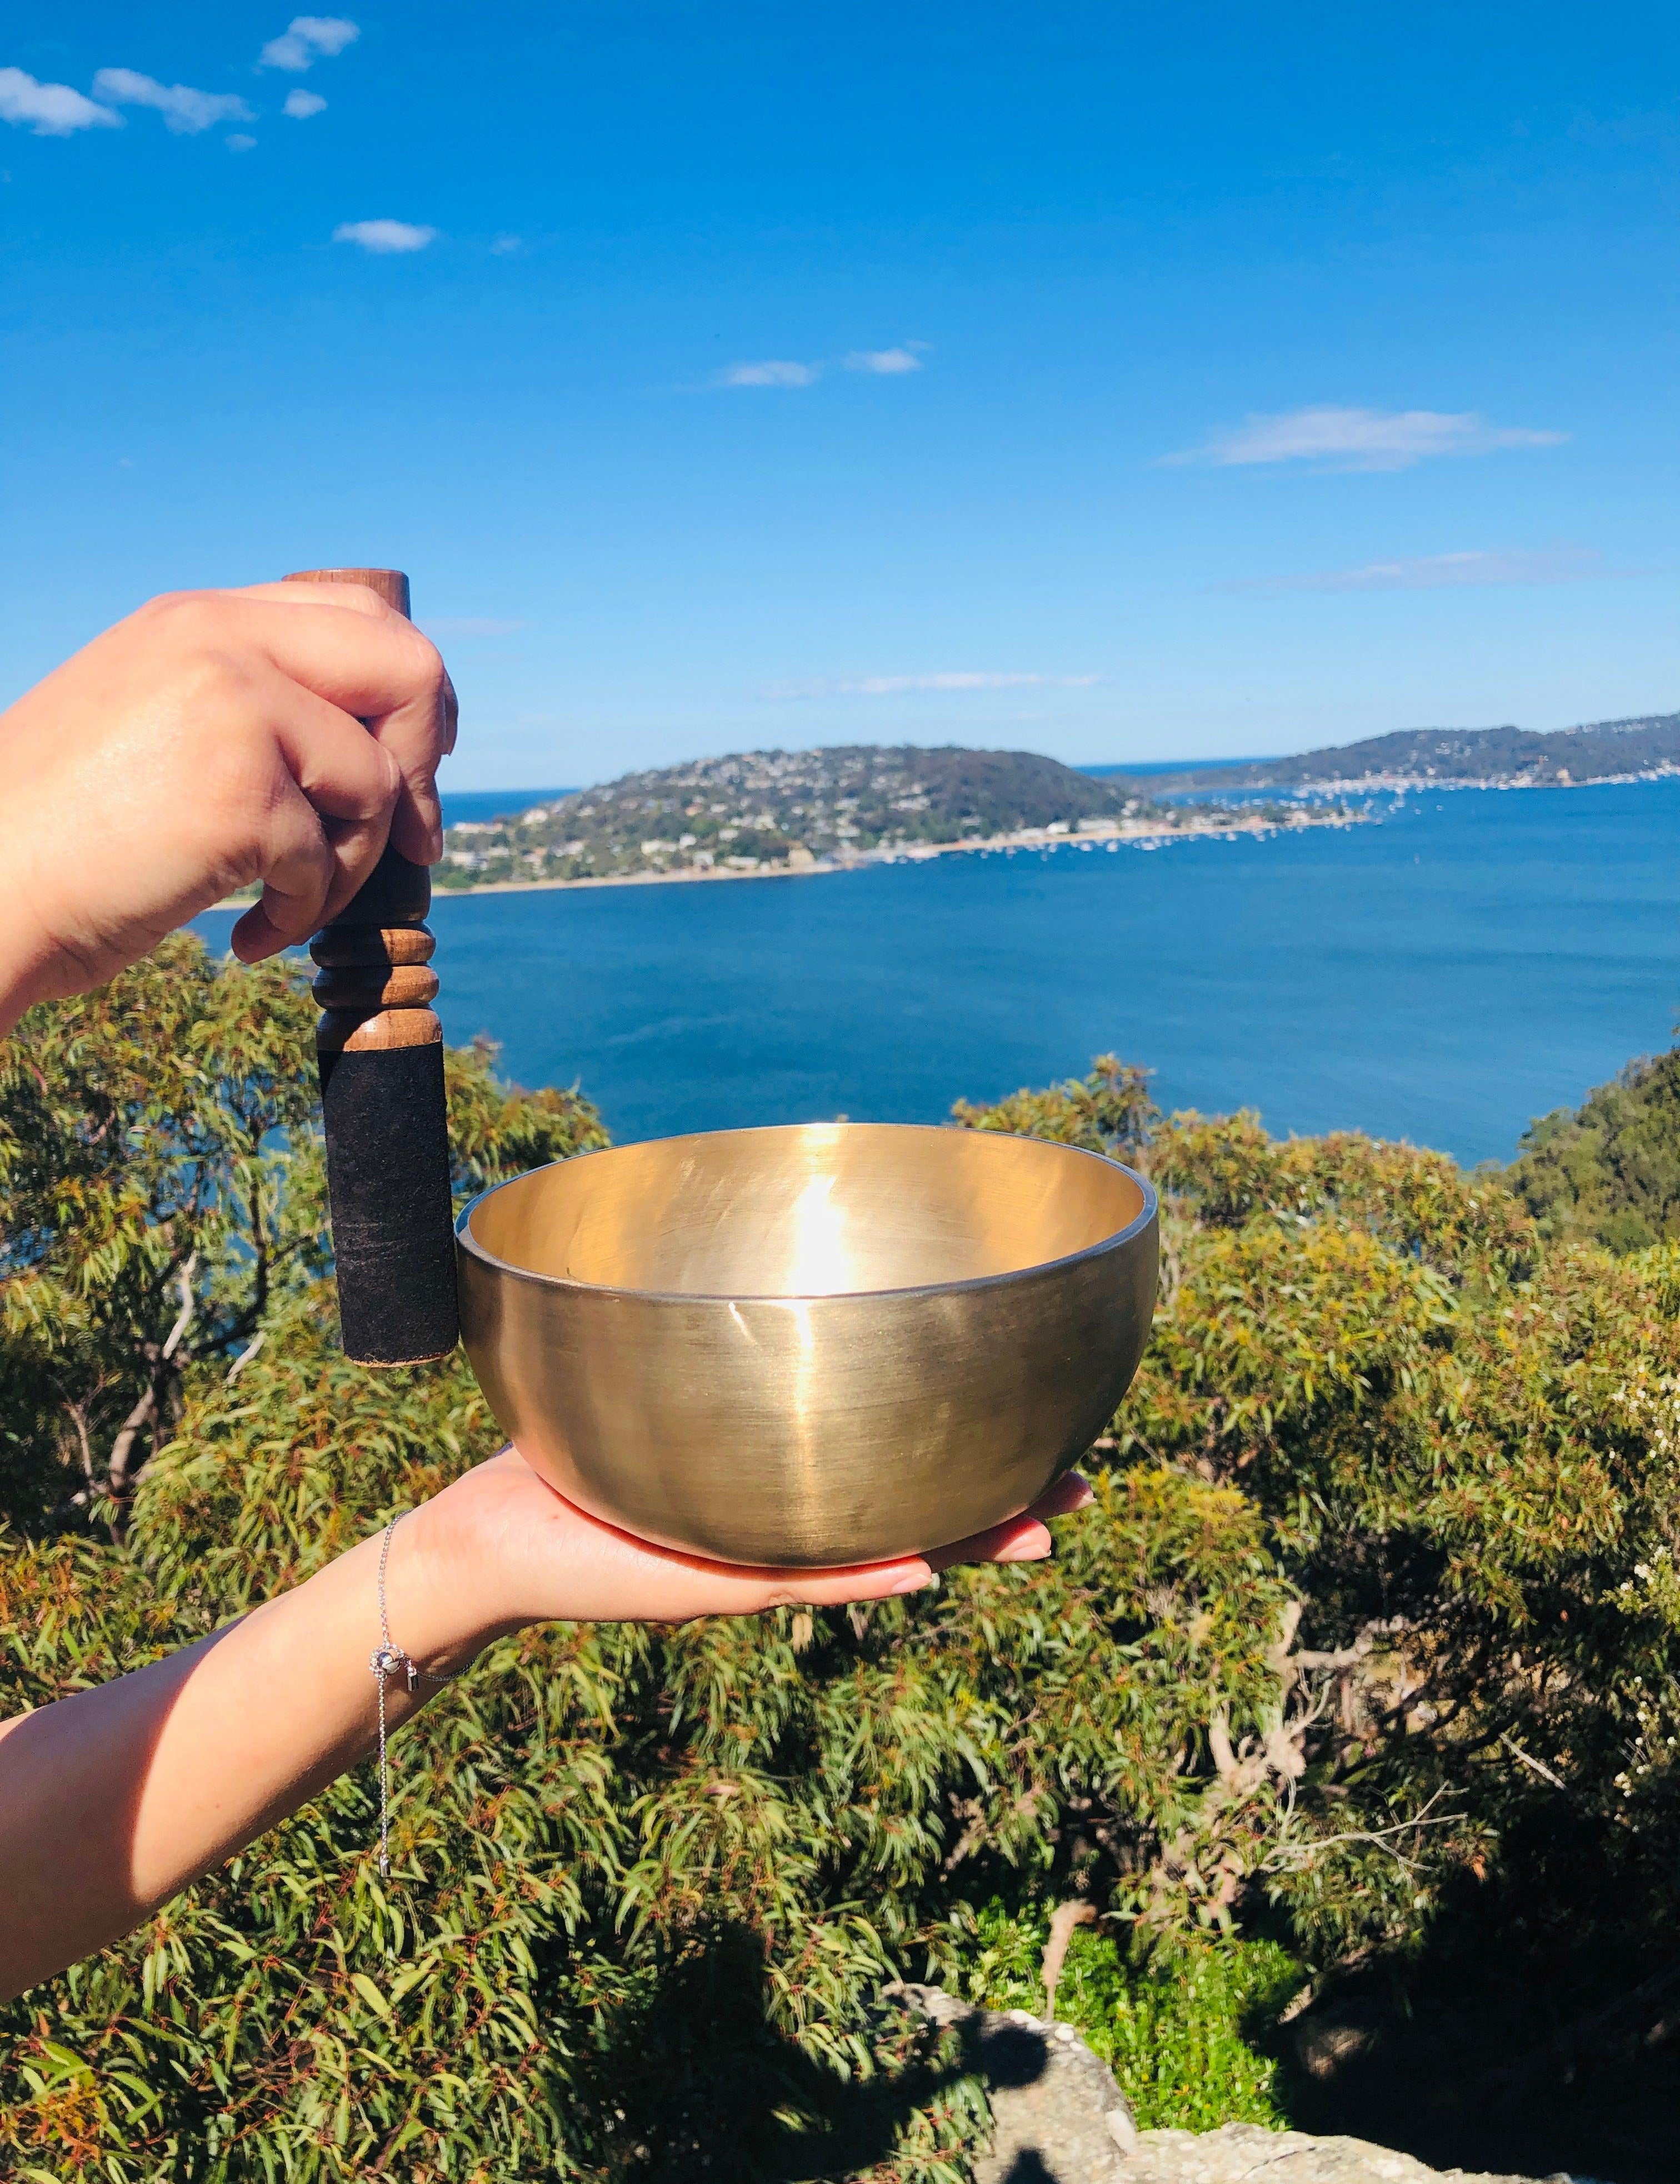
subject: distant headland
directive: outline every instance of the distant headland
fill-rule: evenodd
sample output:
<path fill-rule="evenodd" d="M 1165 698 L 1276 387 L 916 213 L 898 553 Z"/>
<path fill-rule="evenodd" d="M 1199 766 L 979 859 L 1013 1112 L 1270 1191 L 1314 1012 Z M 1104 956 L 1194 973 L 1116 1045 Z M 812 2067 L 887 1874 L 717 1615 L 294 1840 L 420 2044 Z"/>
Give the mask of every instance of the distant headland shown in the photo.
<path fill-rule="evenodd" d="M 956 851 L 1162 844 L 1175 840 L 1353 823 L 1358 815 L 1338 804 L 1162 803 L 1124 777 L 1098 778 L 1037 754 L 953 748 L 848 746 L 815 751 L 745 753 L 635 774 L 497 817 L 459 822 L 449 828 L 433 884 L 448 893 L 782 876 L 847 870 L 873 863 L 929 858 Z"/>
<path fill-rule="evenodd" d="M 1152 773 L 1151 791 L 1171 794 L 1188 789 L 1325 788 L 1371 790 L 1416 786 L 1563 787 L 1605 782 L 1656 778 L 1680 772 L 1680 712 L 1588 724 L 1551 733 L 1528 732 L 1510 725 L 1483 729 L 1416 729 L 1283 758 Z"/>

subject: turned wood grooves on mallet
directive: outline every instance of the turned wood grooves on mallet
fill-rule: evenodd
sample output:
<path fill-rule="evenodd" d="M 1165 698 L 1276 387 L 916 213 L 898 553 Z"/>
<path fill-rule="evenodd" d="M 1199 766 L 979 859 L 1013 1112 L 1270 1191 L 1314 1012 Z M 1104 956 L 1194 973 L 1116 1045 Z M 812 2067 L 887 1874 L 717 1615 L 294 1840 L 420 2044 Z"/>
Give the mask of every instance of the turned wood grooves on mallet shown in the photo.
<path fill-rule="evenodd" d="M 430 1005 L 439 983 L 429 964 L 436 944 L 424 921 L 431 903 L 430 872 L 388 846 L 368 882 L 310 945 L 319 972 L 312 990 L 322 1010 L 317 1029 L 331 1215 L 344 1350 L 355 1361 L 380 1368 L 421 1362 L 448 1356 L 458 1340 L 457 1294 L 441 1023 Z M 400 571 L 346 568 L 301 572 L 286 581 L 364 583 L 406 616 L 409 607 L 409 581 Z"/>

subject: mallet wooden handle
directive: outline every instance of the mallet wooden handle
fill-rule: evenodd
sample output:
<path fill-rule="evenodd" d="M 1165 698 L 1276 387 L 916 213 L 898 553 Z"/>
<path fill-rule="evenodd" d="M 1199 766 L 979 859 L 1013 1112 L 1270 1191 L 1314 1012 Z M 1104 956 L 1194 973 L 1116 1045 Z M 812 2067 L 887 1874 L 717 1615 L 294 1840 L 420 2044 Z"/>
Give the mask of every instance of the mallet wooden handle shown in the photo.
<path fill-rule="evenodd" d="M 441 1022 L 430 1006 L 439 983 L 429 964 L 436 943 L 424 922 L 431 903 L 430 872 L 388 846 L 368 882 L 310 945 L 319 972 L 312 990 L 322 1010 L 317 1028 L 329 1194 L 343 1343 L 348 1356 L 371 1367 L 417 1363 L 448 1356 L 458 1340 L 455 1260 Z M 406 616 L 410 609 L 408 579 L 395 570 L 333 569 L 299 572 L 291 581 L 362 582 Z"/>

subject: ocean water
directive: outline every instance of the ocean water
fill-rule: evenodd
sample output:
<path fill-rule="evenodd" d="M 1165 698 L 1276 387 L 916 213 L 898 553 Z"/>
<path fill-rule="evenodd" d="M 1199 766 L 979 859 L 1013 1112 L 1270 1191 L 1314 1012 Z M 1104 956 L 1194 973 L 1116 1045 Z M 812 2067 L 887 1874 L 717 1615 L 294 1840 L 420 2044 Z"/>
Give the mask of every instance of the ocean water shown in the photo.
<path fill-rule="evenodd" d="M 1633 1056 L 1668 1045 L 1680 1000 L 1680 780 L 1573 789 L 1419 794 L 1356 829 L 1169 847 L 976 855 L 814 878 L 440 898 L 434 907 L 442 1016 L 453 1041 L 485 1032 L 501 1045 L 503 1072 L 526 1084 L 580 1082 L 620 1138 L 817 1117 L 939 1121 L 957 1096 L 984 1099 L 1080 1071 L 1102 1050 L 1150 1067 L 1161 1105 L 1221 1112 L 1252 1106 L 1277 1133 L 1355 1127 L 1442 1148 L 1466 1162 L 1509 1158 L 1531 1117 L 1578 1099 Z M 214 947 L 224 944 L 229 920 L 214 912 L 200 924 Z"/>
<path fill-rule="evenodd" d="M 574 791 L 563 788 L 547 789 L 526 789 L 493 791 L 443 791 L 441 799 L 445 825 L 493 820 L 553 801 Z"/>
<path fill-rule="evenodd" d="M 1101 1050 L 1150 1067 L 1164 1106 L 1257 1107 L 1275 1132 L 1355 1127 L 1442 1148 L 1466 1162 L 1508 1158 L 1531 1117 L 1579 1097 L 1635 1054 L 1666 1045 L 1680 1001 L 1680 780 L 1570 790 L 1429 793 L 1407 797 L 1375 824 L 1269 838 L 1135 849 L 976 854 L 815 878 L 441 898 L 435 907 L 441 1012 L 452 1040 L 485 1032 L 501 1044 L 503 1072 L 526 1084 L 580 1082 L 620 1139 L 692 1129 L 827 1117 L 938 1121 L 958 1095 L 982 1099 L 1082 1070 Z"/>

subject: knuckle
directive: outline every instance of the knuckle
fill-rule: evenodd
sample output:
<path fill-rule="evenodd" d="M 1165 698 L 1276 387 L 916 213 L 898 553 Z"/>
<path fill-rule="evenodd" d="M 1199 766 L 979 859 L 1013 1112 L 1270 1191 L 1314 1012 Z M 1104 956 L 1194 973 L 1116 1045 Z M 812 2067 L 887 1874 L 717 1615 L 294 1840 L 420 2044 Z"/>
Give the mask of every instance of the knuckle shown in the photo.
<path fill-rule="evenodd" d="M 389 749 L 372 737 L 366 737 L 364 750 L 353 756 L 346 752 L 333 770 L 337 793 L 344 800 L 341 816 L 363 822 L 377 822 L 388 815 L 401 794 L 404 777 L 400 762 Z"/>
<path fill-rule="evenodd" d="M 442 657 L 437 645 L 416 626 L 397 616 L 406 654 L 403 671 L 417 697 L 436 697 L 448 686 L 448 679 Z"/>
<path fill-rule="evenodd" d="M 271 928 L 281 939 L 289 943 L 308 938 L 315 926 L 315 902 L 294 894 L 265 892 L 263 900 L 264 913 Z"/>
<path fill-rule="evenodd" d="M 389 753 L 381 749 L 378 758 L 371 762 L 370 772 L 357 784 L 344 790 L 346 808 L 343 816 L 359 824 L 375 826 L 387 819 L 400 794 L 403 781 L 401 768 Z"/>
<path fill-rule="evenodd" d="M 209 733 L 211 741 L 220 747 L 237 747 L 241 763 L 248 762 L 253 729 L 263 726 L 252 704 L 253 678 L 248 666 L 235 652 L 208 642 L 183 649 L 175 662 L 171 691 L 181 714 Z"/>
<path fill-rule="evenodd" d="M 429 699 L 436 708 L 441 710 L 453 695 L 452 685 L 441 654 L 436 645 L 421 633 L 416 631 L 415 635 L 420 648 L 418 676 L 423 694 Z"/>
<path fill-rule="evenodd" d="M 213 704 L 221 707 L 250 691 L 253 681 L 253 662 L 236 629 L 228 603 L 215 593 L 185 592 L 161 595 L 138 610 L 164 691 L 189 712 Z"/>
<path fill-rule="evenodd" d="M 224 642 L 231 618 L 231 607 L 225 595 L 208 590 L 188 590 L 163 593 L 150 600 L 140 610 L 140 616 L 171 634 L 178 641 L 188 643 Z"/>
<path fill-rule="evenodd" d="M 206 785 L 264 775 L 261 708 L 254 703 L 250 677 L 236 656 L 207 644 L 176 647 L 154 680 L 155 724 L 162 744 L 203 770 Z"/>

